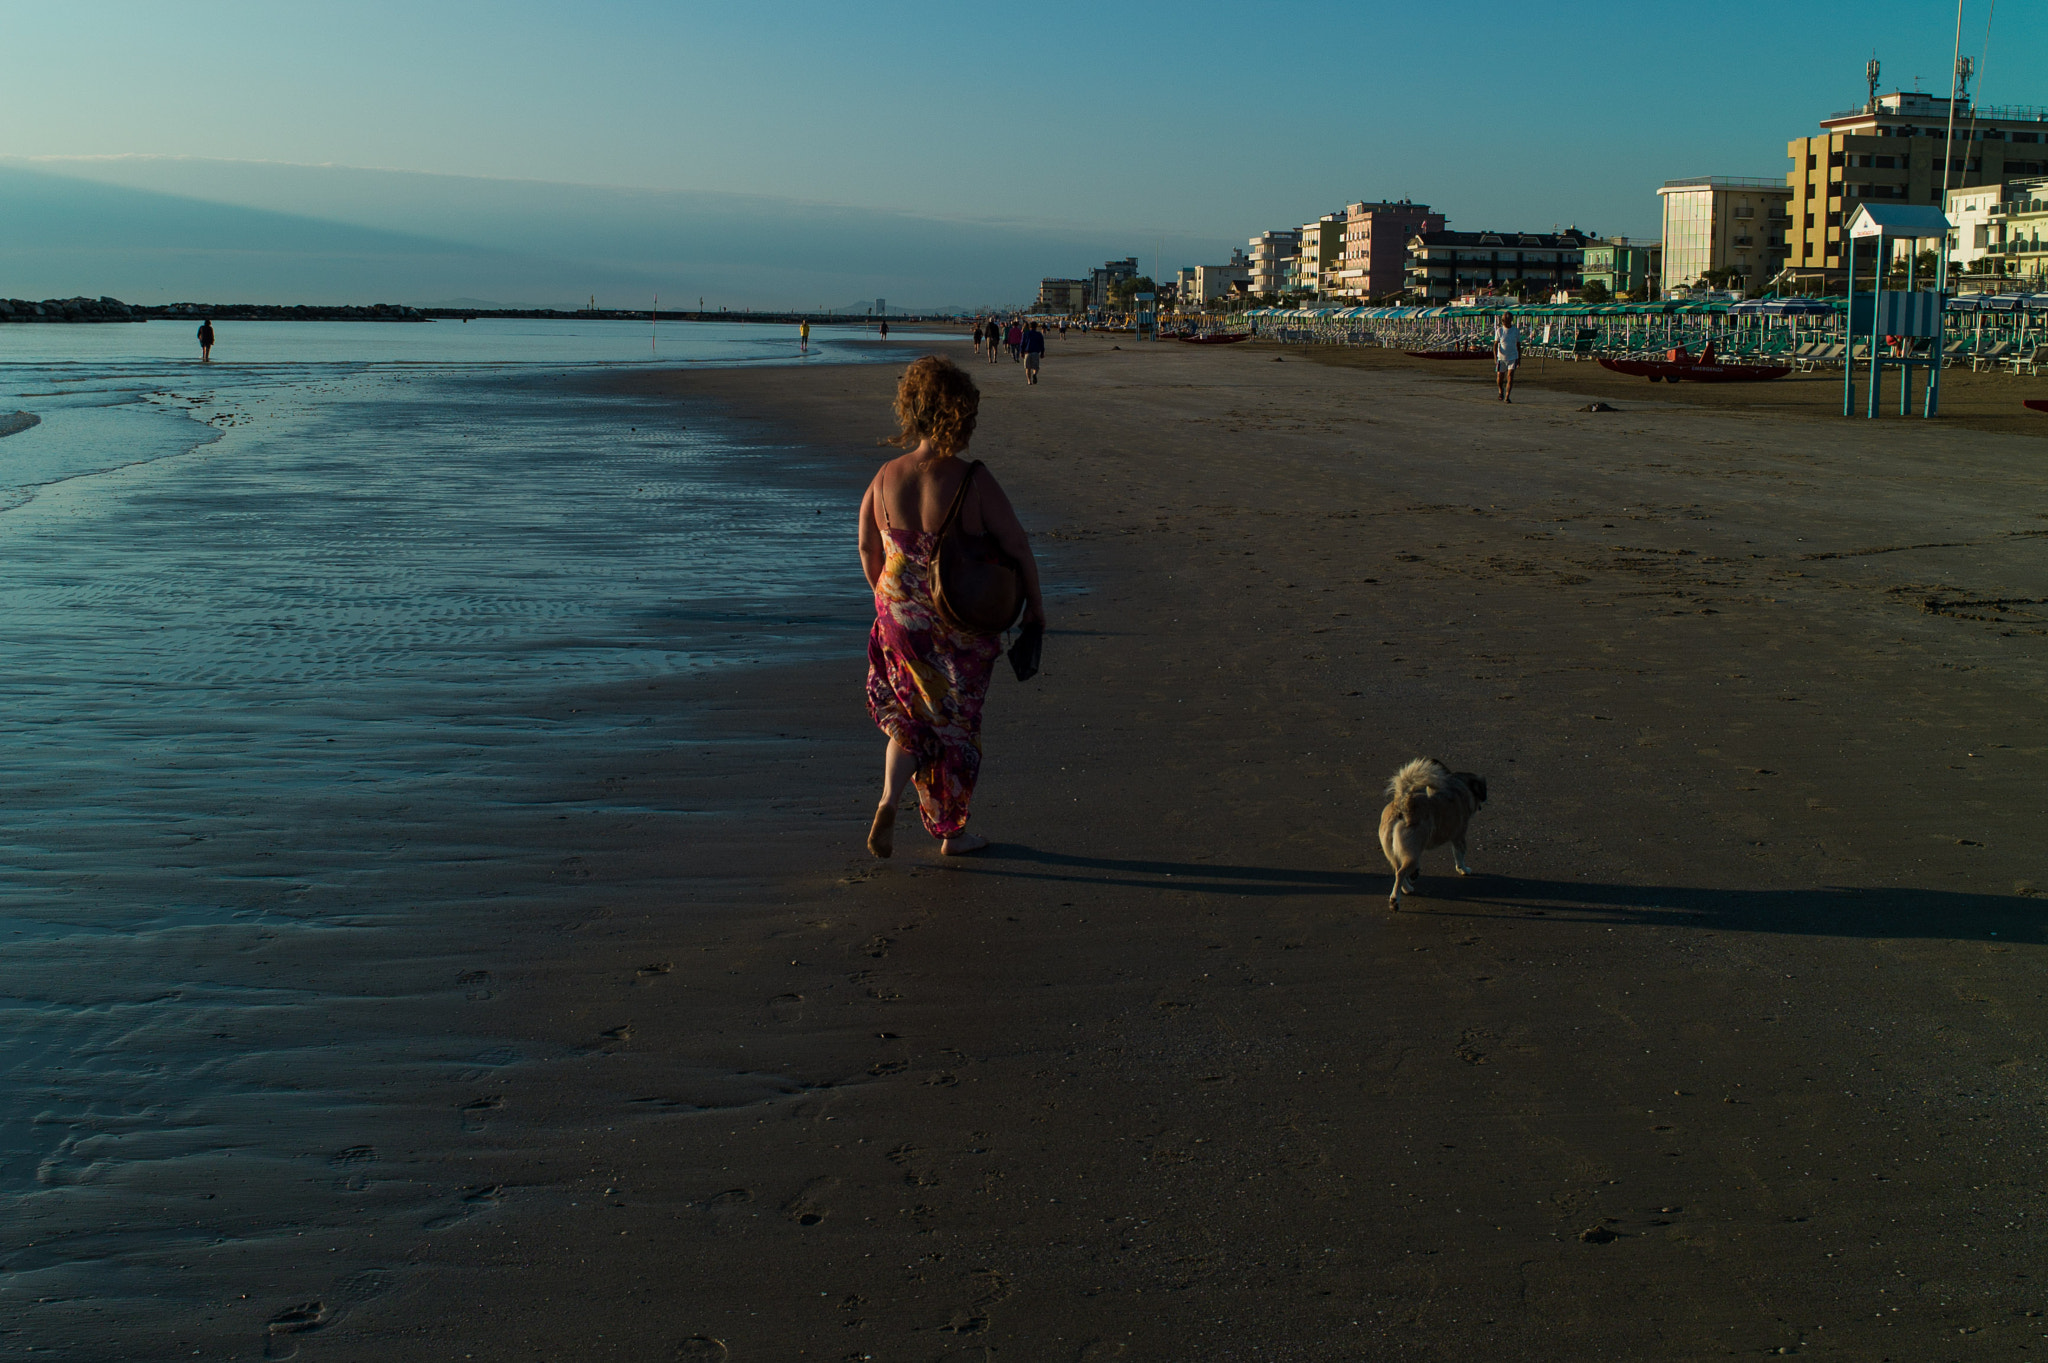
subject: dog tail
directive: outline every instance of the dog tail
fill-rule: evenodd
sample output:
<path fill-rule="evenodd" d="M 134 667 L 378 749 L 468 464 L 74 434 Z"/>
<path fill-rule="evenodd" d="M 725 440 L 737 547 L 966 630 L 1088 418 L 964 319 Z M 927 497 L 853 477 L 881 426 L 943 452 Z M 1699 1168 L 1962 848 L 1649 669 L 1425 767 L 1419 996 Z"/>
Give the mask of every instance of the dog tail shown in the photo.
<path fill-rule="evenodd" d="M 1410 801 L 1415 798 L 1447 790 L 1454 781 L 1450 772 L 1438 759 L 1424 757 L 1412 760 L 1402 767 L 1389 782 L 1386 792 L 1389 801 L 1403 818 L 1407 818 Z"/>

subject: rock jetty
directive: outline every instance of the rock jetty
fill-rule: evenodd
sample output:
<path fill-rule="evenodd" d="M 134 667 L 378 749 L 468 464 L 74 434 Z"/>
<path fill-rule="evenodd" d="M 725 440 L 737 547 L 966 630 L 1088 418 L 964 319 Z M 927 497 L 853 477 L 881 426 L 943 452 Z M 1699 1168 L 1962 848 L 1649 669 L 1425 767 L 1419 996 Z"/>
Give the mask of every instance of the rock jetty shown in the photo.
<path fill-rule="evenodd" d="M 66 323 L 141 322 L 153 319 L 296 320 L 426 321 L 429 315 L 421 309 L 395 304 L 344 306 L 176 303 L 164 305 L 136 305 L 110 297 L 76 298 L 42 300 L 0 299 L 0 323 Z"/>

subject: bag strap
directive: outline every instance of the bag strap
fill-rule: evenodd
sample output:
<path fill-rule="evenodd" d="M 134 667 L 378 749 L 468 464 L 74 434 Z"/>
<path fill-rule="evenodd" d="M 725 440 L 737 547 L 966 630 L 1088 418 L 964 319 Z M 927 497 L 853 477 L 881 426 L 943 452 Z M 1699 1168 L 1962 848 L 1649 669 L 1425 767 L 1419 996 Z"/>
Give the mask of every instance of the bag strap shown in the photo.
<path fill-rule="evenodd" d="M 982 461 L 977 460 L 970 465 L 961 485 L 954 498 L 935 538 L 935 543 L 943 540 L 957 519 L 966 495 L 976 475 L 983 467 Z"/>

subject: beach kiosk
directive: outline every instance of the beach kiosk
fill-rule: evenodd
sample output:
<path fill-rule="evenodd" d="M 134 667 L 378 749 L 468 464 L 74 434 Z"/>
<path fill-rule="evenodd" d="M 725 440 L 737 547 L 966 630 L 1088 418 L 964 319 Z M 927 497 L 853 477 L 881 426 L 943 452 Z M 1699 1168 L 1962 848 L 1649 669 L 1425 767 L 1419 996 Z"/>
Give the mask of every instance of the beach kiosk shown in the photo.
<path fill-rule="evenodd" d="M 1156 294 L 1152 292 L 1139 292 L 1131 295 L 1134 330 L 1138 340 L 1158 340 L 1157 329 Z"/>
<path fill-rule="evenodd" d="M 1900 371 L 1900 415 L 1907 415 L 1914 367 L 1925 366 L 1923 417 L 1936 416 L 1941 362 L 1941 342 L 1948 254 L 1948 236 L 1954 225 L 1941 209 L 1927 206 L 1864 204 L 1850 221 L 1848 235 L 1848 348 L 1844 360 L 1844 416 L 1855 414 L 1855 347 L 1858 337 L 1868 337 L 1868 390 L 1866 418 L 1878 417 L 1882 367 L 1888 362 Z M 1908 249 L 1904 290 L 1886 290 L 1887 243 L 1904 241 L 1912 246 L 1929 237 L 1940 241 L 1939 269 L 1932 290 L 1915 289 L 1915 257 Z M 1859 296 L 1856 287 L 1856 256 L 1860 246 L 1873 252 L 1873 291 Z M 1885 337 L 1902 338 L 1901 354 L 1888 357 L 1884 354 Z M 1930 338 L 1924 355 L 1914 353 L 1913 339 Z"/>

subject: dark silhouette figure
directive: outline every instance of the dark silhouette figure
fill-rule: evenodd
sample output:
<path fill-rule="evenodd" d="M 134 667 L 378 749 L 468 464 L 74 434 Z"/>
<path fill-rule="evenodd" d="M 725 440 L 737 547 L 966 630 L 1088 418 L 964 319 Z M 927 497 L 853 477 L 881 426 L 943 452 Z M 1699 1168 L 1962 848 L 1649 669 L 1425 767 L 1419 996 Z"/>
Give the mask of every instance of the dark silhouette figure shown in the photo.
<path fill-rule="evenodd" d="M 201 349 L 201 358 L 203 363 L 210 362 L 210 352 L 215 342 L 215 333 L 211 319 L 204 320 L 198 329 L 197 336 Z"/>

